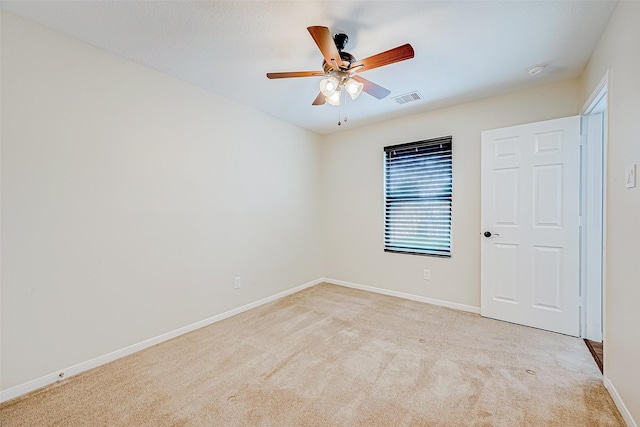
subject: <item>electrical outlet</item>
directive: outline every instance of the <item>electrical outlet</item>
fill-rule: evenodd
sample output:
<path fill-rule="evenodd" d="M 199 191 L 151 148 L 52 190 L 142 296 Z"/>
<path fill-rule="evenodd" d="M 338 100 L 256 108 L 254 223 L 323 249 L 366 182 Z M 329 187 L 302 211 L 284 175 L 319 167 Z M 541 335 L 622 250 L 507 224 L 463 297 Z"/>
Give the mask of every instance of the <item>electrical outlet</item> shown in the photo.
<path fill-rule="evenodd" d="M 426 280 L 430 280 L 430 270 L 426 269 L 424 269 L 423 272 L 423 279 Z"/>
<path fill-rule="evenodd" d="M 235 277 L 234 282 L 234 289 L 237 289 L 241 287 L 241 277 Z"/>

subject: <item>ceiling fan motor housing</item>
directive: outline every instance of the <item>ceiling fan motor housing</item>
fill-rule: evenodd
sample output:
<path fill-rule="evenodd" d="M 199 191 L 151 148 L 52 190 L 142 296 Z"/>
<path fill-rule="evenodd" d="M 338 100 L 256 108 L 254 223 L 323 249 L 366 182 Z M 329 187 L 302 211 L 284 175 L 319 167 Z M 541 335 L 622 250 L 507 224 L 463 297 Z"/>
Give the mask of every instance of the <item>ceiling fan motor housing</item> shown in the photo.
<path fill-rule="evenodd" d="M 339 52 L 341 52 L 347 44 L 349 39 L 347 35 L 343 33 L 338 33 L 333 36 L 333 38 L 334 42 Z"/>
<path fill-rule="evenodd" d="M 351 64 L 356 61 L 355 57 L 349 53 L 347 52 L 339 51 L 340 56 L 342 61 L 342 64 L 340 64 L 341 68 L 346 69 L 350 68 Z M 324 60 L 322 65 L 324 72 L 327 73 L 331 70 L 332 67 L 327 64 Z"/>

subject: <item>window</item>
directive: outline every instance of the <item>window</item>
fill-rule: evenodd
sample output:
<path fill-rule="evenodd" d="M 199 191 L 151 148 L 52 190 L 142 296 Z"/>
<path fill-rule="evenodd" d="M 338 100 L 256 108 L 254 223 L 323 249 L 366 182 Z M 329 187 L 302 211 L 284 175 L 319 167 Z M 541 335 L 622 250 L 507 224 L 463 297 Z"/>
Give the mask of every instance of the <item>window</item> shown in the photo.
<path fill-rule="evenodd" d="M 451 217 L 452 195 L 452 138 L 449 136 L 440 138 L 392 146 L 385 147 L 385 251 L 451 257 Z"/>

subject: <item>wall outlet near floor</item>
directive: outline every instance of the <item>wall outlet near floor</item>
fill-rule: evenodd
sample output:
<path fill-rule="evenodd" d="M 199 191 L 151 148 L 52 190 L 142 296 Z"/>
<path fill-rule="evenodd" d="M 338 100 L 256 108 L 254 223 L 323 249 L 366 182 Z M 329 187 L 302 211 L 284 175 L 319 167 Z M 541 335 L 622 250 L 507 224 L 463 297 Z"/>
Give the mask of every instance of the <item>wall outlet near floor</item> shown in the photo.
<path fill-rule="evenodd" d="M 235 277 L 234 282 L 234 289 L 237 289 L 241 287 L 241 277 Z"/>
<path fill-rule="evenodd" d="M 424 269 L 423 272 L 423 279 L 426 280 L 430 280 L 431 275 L 430 274 L 430 270 L 426 269 Z"/>

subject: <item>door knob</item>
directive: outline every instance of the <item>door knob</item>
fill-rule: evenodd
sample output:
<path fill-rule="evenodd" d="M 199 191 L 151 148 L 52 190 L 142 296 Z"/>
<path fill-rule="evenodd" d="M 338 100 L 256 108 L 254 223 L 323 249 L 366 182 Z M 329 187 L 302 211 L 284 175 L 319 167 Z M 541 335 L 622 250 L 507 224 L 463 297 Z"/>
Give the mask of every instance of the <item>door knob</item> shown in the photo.
<path fill-rule="evenodd" d="M 499 234 L 493 234 L 489 231 L 486 231 L 482 234 L 487 238 L 488 238 L 492 236 L 492 235 L 497 236 L 499 236 Z"/>

